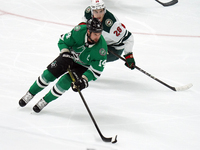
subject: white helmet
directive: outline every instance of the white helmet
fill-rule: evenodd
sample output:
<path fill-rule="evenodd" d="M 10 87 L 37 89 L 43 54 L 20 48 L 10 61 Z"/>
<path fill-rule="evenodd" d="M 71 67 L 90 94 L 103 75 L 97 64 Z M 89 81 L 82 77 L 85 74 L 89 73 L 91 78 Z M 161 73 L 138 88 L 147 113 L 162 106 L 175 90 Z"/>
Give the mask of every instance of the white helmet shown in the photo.
<path fill-rule="evenodd" d="M 91 0 L 91 9 L 94 10 L 101 9 L 105 9 L 105 5 L 103 1 L 104 0 Z"/>

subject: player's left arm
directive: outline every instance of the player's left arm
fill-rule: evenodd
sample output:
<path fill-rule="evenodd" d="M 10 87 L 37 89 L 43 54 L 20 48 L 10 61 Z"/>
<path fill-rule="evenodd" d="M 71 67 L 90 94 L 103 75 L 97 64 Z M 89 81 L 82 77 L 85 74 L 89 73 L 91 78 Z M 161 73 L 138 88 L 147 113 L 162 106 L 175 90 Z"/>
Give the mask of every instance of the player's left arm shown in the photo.
<path fill-rule="evenodd" d="M 87 70 L 85 71 L 80 79 L 76 79 L 76 82 L 72 82 L 71 86 L 73 90 L 73 91 L 78 92 L 77 88 L 78 86 L 80 91 L 81 90 L 87 88 L 89 86 L 88 82 L 92 80 L 96 80 L 100 76 L 104 69 L 107 58 L 107 55 L 105 55 L 103 56 L 99 59 L 93 59 L 91 60 L 91 64 Z M 105 51 L 106 53 L 107 54 L 107 51 Z"/>
<path fill-rule="evenodd" d="M 124 56 L 126 60 L 126 61 L 125 65 L 130 68 L 133 69 L 134 69 L 135 63 L 134 56 L 133 58 L 133 53 L 132 51 L 134 42 L 132 33 L 127 30 L 125 26 L 121 23 L 117 21 L 113 26 L 111 29 L 112 37 L 113 35 L 113 40 L 117 41 L 116 42 L 116 44 L 121 45 L 119 44 L 124 44 Z"/>
<path fill-rule="evenodd" d="M 106 59 L 99 59 L 101 60 L 96 60 L 92 61 L 92 63 L 88 69 L 83 75 L 85 75 L 88 79 L 88 81 L 95 80 L 100 77 L 104 69 L 106 63 Z"/>

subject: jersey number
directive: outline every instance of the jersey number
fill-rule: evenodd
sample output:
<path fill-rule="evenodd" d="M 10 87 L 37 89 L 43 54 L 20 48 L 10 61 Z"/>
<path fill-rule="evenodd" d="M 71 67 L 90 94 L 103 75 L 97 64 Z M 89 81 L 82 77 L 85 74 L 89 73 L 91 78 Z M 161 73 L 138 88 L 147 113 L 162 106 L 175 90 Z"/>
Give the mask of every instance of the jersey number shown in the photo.
<path fill-rule="evenodd" d="M 102 61 L 104 60 L 100 60 L 99 65 L 99 67 L 104 66 L 105 66 L 106 62 L 106 60 Z"/>
<path fill-rule="evenodd" d="M 116 28 L 118 29 L 114 31 L 114 34 L 116 34 L 116 36 L 119 36 L 122 31 L 123 30 L 119 27 Z"/>

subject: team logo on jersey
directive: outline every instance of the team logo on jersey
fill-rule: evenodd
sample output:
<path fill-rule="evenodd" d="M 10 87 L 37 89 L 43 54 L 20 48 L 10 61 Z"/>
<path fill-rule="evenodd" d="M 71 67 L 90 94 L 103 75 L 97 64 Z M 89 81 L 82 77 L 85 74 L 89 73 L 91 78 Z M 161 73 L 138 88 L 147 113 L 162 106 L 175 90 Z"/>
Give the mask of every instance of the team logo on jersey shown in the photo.
<path fill-rule="evenodd" d="M 103 48 L 102 47 L 99 51 L 99 52 L 101 56 L 105 56 L 106 54 L 106 50 Z"/>
<path fill-rule="evenodd" d="M 56 68 L 57 66 L 57 61 L 55 61 L 51 63 L 51 68 Z"/>
<path fill-rule="evenodd" d="M 113 21 L 111 19 L 107 19 L 105 22 L 106 26 L 111 27 L 113 25 Z"/>
<path fill-rule="evenodd" d="M 77 47 L 77 49 L 82 49 L 83 52 L 86 48 L 85 45 L 81 45 L 83 46 Z"/>
<path fill-rule="evenodd" d="M 89 6 L 88 6 L 85 11 L 87 12 L 85 13 L 89 13 L 91 11 L 91 7 Z"/>
<path fill-rule="evenodd" d="M 79 31 L 81 27 L 79 26 L 75 26 L 74 29 L 74 31 Z"/>

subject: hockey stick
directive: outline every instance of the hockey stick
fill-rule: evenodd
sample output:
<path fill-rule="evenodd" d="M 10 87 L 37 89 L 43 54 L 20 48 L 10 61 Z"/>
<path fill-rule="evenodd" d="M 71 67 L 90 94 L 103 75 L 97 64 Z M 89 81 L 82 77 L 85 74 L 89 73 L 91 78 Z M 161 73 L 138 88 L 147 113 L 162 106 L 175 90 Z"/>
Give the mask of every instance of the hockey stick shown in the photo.
<path fill-rule="evenodd" d="M 154 0 L 159 3 L 165 7 L 167 6 L 171 6 L 179 2 L 177 1 L 179 0 L 173 0 L 169 2 L 165 3 L 158 1 L 160 0 Z"/>
<path fill-rule="evenodd" d="M 79 88 L 77 89 L 80 96 L 89 114 L 98 132 L 101 138 L 104 142 L 109 142 L 116 143 L 117 141 L 117 135 L 114 137 L 109 137 L 111 138 L 104 137 L 99 128 L 90 110 L 81 92 Z M 67 70 L 73 82 L 75 82 L 75 80 L 74 76 L 69 68 L 68 70 Z"/>
<path fill-rule="evenodd" d="M 178 87 L 174 87 L 167 84 L 155 77 L 143 70 L 137 66 L 135 64 L 135 68 L 148 76 L 162 84 L 167 87 L 174 91 L 183 91 L 188 89 L 193 86 L 191 83 L 183 86 Z M 126 59 L 117 54 L 110 50 L 108 50 L 108 51 L 117 57 L 126 62 Z"/>

